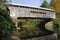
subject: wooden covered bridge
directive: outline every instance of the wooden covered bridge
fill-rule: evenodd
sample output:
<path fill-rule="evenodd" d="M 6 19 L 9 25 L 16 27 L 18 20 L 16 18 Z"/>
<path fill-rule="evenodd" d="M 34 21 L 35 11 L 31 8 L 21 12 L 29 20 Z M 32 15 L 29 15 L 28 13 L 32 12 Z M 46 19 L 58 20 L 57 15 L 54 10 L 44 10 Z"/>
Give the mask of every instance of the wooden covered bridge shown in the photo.
<path fill-rule="evenodd" d="M 8 4 L 8 7 L 10 11 L 10 16 L 16 18 L 20 17 L 23 18 L 23 17 L 26 18 L 43 18 L 46 19 L 44 18 L 49 19 L 55 19 L 55 11 L 51 9 L 38 7 L 31 6 L 18 4 Z"/>
<path fill-rule="evenodd" d="M 45 28 L 45 24 L 55 19 L 55 11 L 51 9 L 38 7 L 31 6 L 19 4 L 7 4 L 8 10 L 9 8 L 10 16 L 14 19 L 12 20 L 16 23 L 16 27 L 19 29 L 17 26 L 18 26 L 17 23 L 18 25 L 17 20 L 20 19 L 43 19 L 43 20 L 40 25 L 40 28 L 43 30 L 44 29 L 44 31 L 50 33 L 50 31 Z M 43 28 L 43 29 L 42 29 L 42 28 Z"/>
<path fill-rule="evenodd" d="M 43 25 L 44 25 L 48 22 L 53 20 L 54 18 L 55 20 L 55 11 L 51 9 L 38 7 L 31 6 L 19 4 L 7 4 L 7 6 L 10 12 L 10 16 L 14 19 L 13 20 L 17 21 L 15 20 L 19 19 L 23 19 L 21 18 L 25 19 L 26 18 L 31 19 L 29 18 L 36 19 L 43 19 L 42 24 Z M 16 21 L 16 25 L 17 27 L 17 23 Z"/>

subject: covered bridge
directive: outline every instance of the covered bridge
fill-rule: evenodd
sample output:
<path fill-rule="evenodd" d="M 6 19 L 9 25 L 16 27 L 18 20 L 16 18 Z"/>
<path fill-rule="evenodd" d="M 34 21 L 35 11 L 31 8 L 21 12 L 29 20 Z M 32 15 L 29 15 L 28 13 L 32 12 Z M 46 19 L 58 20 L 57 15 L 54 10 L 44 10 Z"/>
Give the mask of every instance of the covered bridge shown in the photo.
<path fill-rule="evenodd" d="M 26 5 L 18 4 L 13 4 L 9 3 L 8 5 L 7 3 L 7 6 L 10 12 L 10 15 L 13 19 L 15 23 L 16 21 L 16 26 L 18 26 L 17 23 L 18 25 L 17 20 L 18 19 L 22 19 L 23 17 L 23 19 L 25 18 L 32 19 L 30 18 L 35 19 L 43 19 L 42 23 L 41 21 L 42 24 L 40 25 L 44 25 L 50 21 L 53 21 L 51 20 L 55 19 L 55 11 L 51 9 L 39 7 L 30 6 Z M 45 26 L 43 26 L 44 28 L 45 30 Z"/>

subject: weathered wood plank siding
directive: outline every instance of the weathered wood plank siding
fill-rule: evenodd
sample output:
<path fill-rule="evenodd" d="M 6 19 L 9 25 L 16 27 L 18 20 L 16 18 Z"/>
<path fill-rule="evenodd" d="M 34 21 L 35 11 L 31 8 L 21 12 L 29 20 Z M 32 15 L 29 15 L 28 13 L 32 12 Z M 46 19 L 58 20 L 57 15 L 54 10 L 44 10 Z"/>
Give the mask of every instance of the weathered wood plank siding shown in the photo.
<path fill-rule="evenodd" d="M 55 12 L 51 10 L 44 9 L 36 8 L 32 7 L 34 8 L 30 7 L 26 6 L 28 7 L 24 6 L 19 5 L 21 6 L 15 5 L 17 6 L 11 5 L 8 6 L 8 7 L 10 11 L 10 16 L 17 17 L 27 17 L 40 18 L 53 18 L 54 20 L 55 16 Z"/>

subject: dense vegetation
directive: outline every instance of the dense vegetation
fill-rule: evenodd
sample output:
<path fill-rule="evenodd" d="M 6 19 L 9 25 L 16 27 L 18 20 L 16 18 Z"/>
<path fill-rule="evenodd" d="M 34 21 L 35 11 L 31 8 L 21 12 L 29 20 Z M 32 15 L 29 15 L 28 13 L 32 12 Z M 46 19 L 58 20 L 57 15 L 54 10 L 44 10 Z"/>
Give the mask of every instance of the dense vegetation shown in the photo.
<path fill-rule="evenodd" d="M 6 0 L 2 1 L 4 0 L 0 0 L 0 40 L 5 40 L 6 37 L 10 37 L 12 35 L 12 31 L 15 30 L 15 25 L 12 20 L 10 16 L 9 15 L 9 11 L 7 11 L 5 3 L 6 3 Z"/>
<path fill-rule="evenodd" d="M 22 28 L 20 29 L 22 30 L 19 30 L 20 37 L 26 37 L 26 38 L 30 36 L 31 37 L 33 37 L 35 35 L 39 35 L 40 32 L 42 35 L 42 31 L 38 28 L 38 24 L 39 24 L 41 20 L 39 19 L 19 19 L 18 23 L 18 27 Z"/>
<path fill-rule="evenodd" d="M 56 19 L 54 21 L 55 31 L 58 35 L 59 40 L 60 40 L 60 0 L 51 0 L 50 7 L 50 8 L 55 10 L 56 12 Z"/>

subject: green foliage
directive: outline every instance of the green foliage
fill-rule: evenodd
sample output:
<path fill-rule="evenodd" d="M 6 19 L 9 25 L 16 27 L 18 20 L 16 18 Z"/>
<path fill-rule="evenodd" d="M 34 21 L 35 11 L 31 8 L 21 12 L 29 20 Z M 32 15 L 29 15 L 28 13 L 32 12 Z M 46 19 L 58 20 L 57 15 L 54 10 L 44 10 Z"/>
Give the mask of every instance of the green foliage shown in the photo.
<path fill-rule="evenodd" d="M 60 18 L 58 19 L 57 19 L 54 21 L 55 31 L 57 34 L 58 40 L 60 40 Z"/>
<path fill-rule="evenodd" d="M 41 6 L 40 7 L 48 8 L 49 7 L 47 2 L 48 1 L 44 0 Z"/>
<path fill-rule="evenodd" d="M 22 24 L 22 28 L 22 30 L 19 30 L 20 37 L 24 37 L 28 38 L 29 37 L 33 37 L 34 35 L 38 35 L 43 32 L 38 28 L 38 24 L 42 21 L 39 19 L 20 19 L 19 24 L 19 25 Z M 23 26 L 27 26 L 25 27 L 23 27 Z M 20 25 L 20 27 L 21 27 L 21 26 Z"/>
<path fill-rule="evenodd" d="M 29 29 L 37 31 L 38 29 L 39 31 L 38 25 L 40 22 L 40 20 L 33 20 L 32 22 L 28 24 Z"/>
<path fill-rule="evenodd" d="M 0 40 L 1 40 L 8 36 L 12 35 L 13 30 L 15 30 L 15 25 L 12 21 L 12 20 L 9 15 L 9 13 L 6 8 L 5 4 L 3 4 L 2 0 L 0 2 Z"/>
<path fill-rule="evenodd" d="M 27 20 L 25 19 L 19 19 L 18 22 L 18 27 L 22 28 L 23 25 L 27 24 Z"/>
<path fill-rule="evenodd" d="M 0 34 L 1 38 L 5 37 L 9 35 L 11 35 L 12 31 L 15 29 L 15 25 L 12 21 L 9 15 L 8 16 L 8 12 L 6 10 L 0 9 Z"/>
<path fill-rule="evenodd" d="M 32 30 L 39 30 L 38 25 L 39 24 L 41 20 L 35 19 L 29 19 L 31 20 L 27 19 L 20 19 L 18 23 L 18 27 L 21 27 L 21 29 L 24 25 L 28 28 Z"/>
<path fill-rule="evenodd" d="M 55 29 L 55 31 L 60 32 L 60 19 L 56 19 L 53 23 L 54 23 Z"/>
<path fill-rule="evenodd" d="M 48 6 L 52 7 L 53 5 L 53 1 L 55 0 L 51 0 L 50 3 L 50 5 Z"/>

